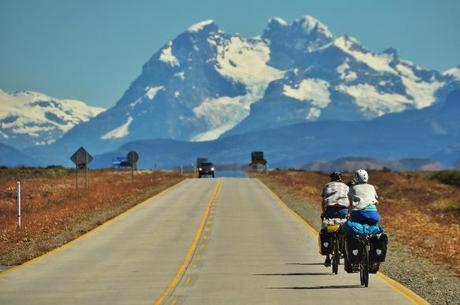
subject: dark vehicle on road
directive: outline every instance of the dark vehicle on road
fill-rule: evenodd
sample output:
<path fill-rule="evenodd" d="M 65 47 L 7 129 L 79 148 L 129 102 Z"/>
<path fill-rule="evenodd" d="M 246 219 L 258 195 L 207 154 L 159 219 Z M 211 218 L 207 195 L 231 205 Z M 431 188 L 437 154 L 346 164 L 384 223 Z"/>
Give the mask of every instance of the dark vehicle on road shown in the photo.
<path fill-rule="evenodd" d="M 211 176 L 214 178 L 215 176 L 215 172 L 214 174 L 215 168 L 212 162 L 203 162 L 199 165 L 198 170 L 198 178 L 200 178 L 204 176 Z"/>
<path fill-rule="evenodd" d="M 253 170 L 261 169 L 259 167 L 260 165 L 265 172 L 267 169 L 267 161 L 264 157 L 264 152 L 262 151 L 254 151 L 252 152 L 251 153 L 251 162 L 249 165 L 249 167 Z"/>
<path fill-rule="evenodd" d="M 203 157 L 198 157 L 196 160 L 196 169 L 198 169 L 201 164 L 202 163 L 209 162 L 208 159 L 209 158 Z"/>

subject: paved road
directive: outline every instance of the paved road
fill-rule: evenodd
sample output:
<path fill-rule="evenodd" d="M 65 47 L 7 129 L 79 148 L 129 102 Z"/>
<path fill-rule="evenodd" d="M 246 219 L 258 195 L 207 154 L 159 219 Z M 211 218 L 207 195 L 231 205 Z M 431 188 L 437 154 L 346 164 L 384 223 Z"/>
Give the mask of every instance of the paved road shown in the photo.
<path fill-rule="evenodd" d="M 331 275 L 330 270 L 321 266 L 322 257 L 318 255 L 316 237 L 311 233 L 256 180 L 247 178 L 222 178 L 218 179 L 190 179 L 169 191 L 151 199 L 106 225 L 61 249 L 14 270 L 0 274 L 0 304 L 126 304 L 252 304 L 408 304 L 408 300 L 377 277 L 371 276 L 369 288 L 360 288 L 358 274 L 345 274 L 341 268 L 338 275 Z"/>
<path fill-rule="evenodd" d="M 216 171 L 215 176 L 216 174 L 216 178 L 225 177 L 242 178 L 247 177 L 247 173 L 241 170 L 223 170 L 225 171 L 218 170 L 220 171 Z"/>

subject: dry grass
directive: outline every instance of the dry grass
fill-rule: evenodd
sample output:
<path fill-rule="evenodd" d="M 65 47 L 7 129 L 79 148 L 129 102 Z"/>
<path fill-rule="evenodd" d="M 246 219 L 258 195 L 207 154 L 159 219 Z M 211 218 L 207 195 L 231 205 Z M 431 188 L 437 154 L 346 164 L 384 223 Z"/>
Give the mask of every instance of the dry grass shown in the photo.
<path fill-rule="evenodd" d="M 446 265 L 460 275 L 460 188 L 443 184 L 430 178 L 430 174 L 424 173 L 404 173 L 370 172 L 371 183 L 377 186 L 380 199 L 379 211 L 382 215 L 382 224 L 392 237 L 404 244 L 409 245 L 414 254 L 430 259 L 433 263 Z M 293 195 L 303 198 L 310 202 L 316 203 L 317 208 L 320 209 L 320 192 L 322 187 L 328 180 L 328 176 L 323 174 L 308 172 L 296 172 L 274 171 L 265 179 L 269 179 L 288 188 Z M 349 176 L 344 178 L 348 180 Z"/>
<path fill-rule="evenodd" d="M 75 189 L 75 176 L 69 171 L 60 172 L 58 175 L 50 174 L 48 170 L 41 170 L 25 171 L 0 170 L 0 265 L 15 265 L 37 256 L 77 237 L 140 202 L 168 187 L 180 181 L 185 177 L 173 172 L 140 172 L 131 179 L 131 174 L 127 172 L 105 170 L 91 171 L 89 175 L 90 179 L 89 189 L 83 188 Z M 21 229 L 17 228 L 16 189 L 16 182 L 14 178 L 21 177 L 22 190 L 23 214 Z"/>

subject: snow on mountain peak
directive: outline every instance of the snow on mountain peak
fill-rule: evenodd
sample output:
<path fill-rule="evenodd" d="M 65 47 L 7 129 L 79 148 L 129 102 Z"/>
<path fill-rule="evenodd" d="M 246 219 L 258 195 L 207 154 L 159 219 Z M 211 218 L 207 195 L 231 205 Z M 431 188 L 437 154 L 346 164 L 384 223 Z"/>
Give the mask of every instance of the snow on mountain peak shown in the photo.
<path fill-rule="evenodd" d="M 218 56 L 217 60 L 218 64 L 218 70 L 222 75 L 241 82 L 245 84 L 249 84 L 266 83 L 278 78 L 282 77 L 282 73 L 278 70 L 271 67 L 267 64 L 270 59 L 270 50 L 262 41 L 254 41 L 250 42 L 239 37 L 231 37 L 227 45 L 223 46 L 218 46 Z"/>
<path fill-rule="evenodd" d="M 333 37 L 333 34 L 329 31 L 328 27 L 312 16 L 307 15 L 297 20 L 295 20 L 293 24 L 301 26 L 307 33 L 312 33 L 310 32 L 316 31 L 321 33 L 325 36 L 331 38 Z"/>
<path fill-rule="evenodd" d="M 97 107 L 92 107 L 78 100 L 60 99 L 54 98 L 41 93 L 30 91 L 18 91 L 10 93 L 0 90 L 0 131 L 4 138 L 8 140 L 9 144 L 18 147 L 51 143 L 78 124 L 86 121 L 104 111 L 105 109 Z"/>
<path fill-rule="evenodd" d="M 196 33 L 201 31 L 207 27 L 211 25 L 215 25 L 214 20 L 210 19 L 209 20 L 205 20 L 192 25 L 192 26 L 189 27 L 187 31 L 191 33 Z"/>
<path fill-rule="evenodd" d="M 287 22 L 283 19 L 279 17 L 273 17 L 269 19 L 269 24 L 276 24 L 282 26 L 287 26 L 289 25 L 288 22 Z"/>
<path fill-rule="evenodd" d="M 268 63 L 270 59 L 270 51 L 266 44 L 260 40 L 250 40 L 244 39 L 238 36 L 233 36 L 225 44 L 217 46 L 217 55 L 216 70 L 224 77 L 241 84 L 245 85 L 247 94 L 233 97 L 225 96 L 205 99 L 201 104 L 192 110 L 198 117 L 205 120 L 210 129 L 208 131 L 195 135 L 191 140 L 198 141 L 202 141 L 215 139 L 228 130 L 232 128 L 246 117 L 249 113 L 250 105 L 263 97 L 266 88 L 270 82 L 283 76 L 283 72 L 269 66 Z"/>
<path fill-rule="evenodd" d="M 330 98 L 329 87 L 329 83 L 323 80 L 315 79 L 305 79 L 295 86 L 283 85 L 283 94 L 287 96 L 302 102 L 308 102 L 312 105 L 306 116 L 306 120 L 317 120 L 321 113 L 321 110 L 327 107 L 331 101 Z"/>
<path fill-rule="evenodd" d="M 164 90 L 164 86 L 157 86 L 155 87 L 148 87 L 146 88 L 146 92 L 145 96 L 149 97 L 148 98 L 148 99 L 153 100 L 158 92 L 161 90 Z"/>
<path fill-rule="evenodd" d="M 180 64 L 177 58 L 173 55 L 172 50 L 172 42 L 170 41 L 163 49 L 159 57 L 159 60 L 172 66 L 179 66 Z"/>
<path fill-rule="evenodd" d="M 456 79 L 460 80 L 460 66 L 456 66 L 456 67 L 451 68 L 443 72 L 443 75 L 451 76 Z"/>
<path fill-rule="evenodd" d="M 133 120 L 134 119 L 130 116 L 129 115 L 126 122 L 120 126 L 108 132 L 101 137 L 102 141 L 103 140 L 117 139 L 125 137 L 130 134 L 129 133 L 129 127 Z"/>
<path fill-rule="evenodd" d="M 292 68 L 297 62 L 306 60 L 305 56 L 310 53 L 330 43 L 334 36 L 325 25 L 316 19 L 310 16 L 306 16 L 295 20 L 290 24 L 279 18 L 270 18 L 268 26 L 263 30 L 262 39 L 268 44 L 273 55 L 271 59 L 270 64 L 280 69 L 286 70 Z"/>
<path fill-rule="evenodd" d="M 335 39 L 331 44 L 340 49 L 344 52 L 351 56 L 358 61 L 363 63 L 367 65 L 374 70 L 380 72 L 386 72 L 396 74 L 395 70 L 391 66 L 390 64 L 393 59 L 392 55 L 387 53 L 379 54 L 371 52 L 365 49 L 359 44 L 358 40 L 352 37 L 346 36 L 342 36 Z M 326 46 L 322 48 L 326 48 L 330 46 Z"/>

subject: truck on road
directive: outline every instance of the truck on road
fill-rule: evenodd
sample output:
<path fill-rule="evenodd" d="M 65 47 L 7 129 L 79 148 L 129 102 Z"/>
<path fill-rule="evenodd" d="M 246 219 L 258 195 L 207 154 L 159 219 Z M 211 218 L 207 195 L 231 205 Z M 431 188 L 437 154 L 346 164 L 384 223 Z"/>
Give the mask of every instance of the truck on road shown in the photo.
<path fill-rule="evenodd" d="M 262 151 L 254 151 L 252 152 L 251 153 L 251 162 L 248 166 L 254 170 L 258 169 L 258 165 L 262 165 L 265 171 L 267 167 L 267 161 L 264 157 L 264 152 Z"/>
<path fill-rule="evenodd" d="M 200 178 L 204 176 L 212 176 L 213 179 L 215 176 L 215 168 L 212 162 L 207 161 L 205 162 L 201 162 L 198 167 L 198 178 Z"/>

